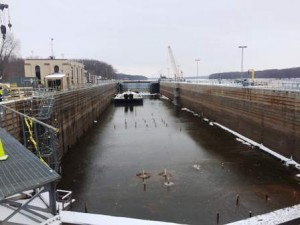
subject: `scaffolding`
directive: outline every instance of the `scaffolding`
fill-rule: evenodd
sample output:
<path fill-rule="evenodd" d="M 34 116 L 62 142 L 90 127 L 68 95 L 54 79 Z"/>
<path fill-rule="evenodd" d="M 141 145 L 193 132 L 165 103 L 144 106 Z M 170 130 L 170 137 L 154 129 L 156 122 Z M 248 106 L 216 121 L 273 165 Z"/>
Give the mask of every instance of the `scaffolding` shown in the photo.
<path fill-rule="evenodd" d="M 51 168 L 58 172 L 59 170 L 58 150 L 59 146 L 58 137 L 58 133 L 57 135 L 59 125 L 56 117 L 53 113 L 53 108 L 55 100 L 54 95 L 56 93 L 51 90 L 43 88 L 32 89 L 32 97 L 25 98 L 23 101 L 23 108 L 18 111 L 4 105 L 0 105 L 0 111 L 1 115 L 0 126 L 4 128 L 16 138 L 29 150 L 39 157 L 43 161 L 47 163 Z"/>

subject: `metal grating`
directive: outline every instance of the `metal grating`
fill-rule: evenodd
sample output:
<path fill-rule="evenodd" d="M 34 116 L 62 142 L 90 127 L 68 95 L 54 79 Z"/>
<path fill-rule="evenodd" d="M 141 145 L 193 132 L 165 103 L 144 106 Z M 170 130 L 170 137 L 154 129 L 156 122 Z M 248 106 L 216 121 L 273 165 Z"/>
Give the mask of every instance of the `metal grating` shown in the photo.
<path fill-rule="evenodd" d="M 24 147 L 24 146 L 11 136 L 4 130 L 0 127 L 0 136 L 6 155 L 8 155 L 8 159 L 4 161 L 0 161 L 0 201 L 7 197 L 23 191 L 31 189 L 40 187 L 52 182 L 60 178 L 58 174 L 39 160 L 36 156 Z"/>

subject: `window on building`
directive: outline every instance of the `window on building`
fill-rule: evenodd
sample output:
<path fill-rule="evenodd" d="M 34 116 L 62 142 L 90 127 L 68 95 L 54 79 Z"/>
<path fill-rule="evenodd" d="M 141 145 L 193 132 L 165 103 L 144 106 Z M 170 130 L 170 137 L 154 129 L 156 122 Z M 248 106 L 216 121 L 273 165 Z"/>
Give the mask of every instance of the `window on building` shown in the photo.
<path fill-rule="evenodd" d="M 41 66 L 37 65 L 35 67 L 35 75 L 39 83 L 41 83 L 41 72 L 40 67 Z"/>
<path fill-rule="evenodd" d="M 77 72 L 77 83 L 80 83 L 79 78 L 79 70 L 80 69 L 76 68 Z"/>
<path fill-rule="evenodd" d="M 54 73 L 59 73 L 59 66 L 55 65 L 54 68 Z"/>

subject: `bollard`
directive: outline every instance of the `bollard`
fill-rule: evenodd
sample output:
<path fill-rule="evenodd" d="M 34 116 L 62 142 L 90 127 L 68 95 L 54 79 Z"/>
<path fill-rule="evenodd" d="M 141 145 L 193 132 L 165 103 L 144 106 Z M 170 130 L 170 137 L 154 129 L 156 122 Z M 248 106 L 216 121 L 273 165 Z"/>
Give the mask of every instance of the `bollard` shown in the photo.
<path fill-rule="evenodd" d="M 267 202 L 269 199 L 269 197 L 267 193 L 265 196 L 265 201 Z"/>
<path fill-rule="evenodd" d="M 181 126 L 180 128 L 180 133 L 181 131 Z"/>
<path fill-rule="evenodd" d="M 144 178 L 143 181 L 143 190 L 146 191 L 146 182 Z"/>
<path fill-rule="evenodd" d="M 249 211 L 249 216 L 251 219 L 252 215 L 252 211 Z"/>
<path fill-rule="evenodd" d="M 219 213 L 217 213 L 217 224 L 219 224 Z"/>
<path fill-rule="evenodd" d="M 236 205 L 239 205 L 239 200 L 240 198 L 238 194 L 236 197 Z"/>
<path fill-rule="evenodd" d="M 296 200 L 297 194 L 296 196 L 297 192 L 295 190 L 293 193 L 293 198 L 295 203 L 296 201 Z"/>

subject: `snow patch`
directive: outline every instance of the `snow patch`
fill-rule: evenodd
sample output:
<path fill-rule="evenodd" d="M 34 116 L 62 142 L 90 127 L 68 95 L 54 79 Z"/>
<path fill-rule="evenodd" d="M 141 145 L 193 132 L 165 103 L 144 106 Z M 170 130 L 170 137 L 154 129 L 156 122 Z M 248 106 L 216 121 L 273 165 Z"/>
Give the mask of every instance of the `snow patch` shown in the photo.
<path fill-rule="evenodd" d="M 244 136 L 239 133 L 232 130 L 218 123 L 214 122 L 214 125 L 218 126 L 224 130 L 225 130 L 231 133 L 236 136 L 241 140 L 248 143 L 252 146 L 253 146 L 257 147 L 263 151 L 268 153 L 273 156 L 281 160 L 286 166 L 293 165 L 298 169 L 300 170 L 300 164 L 299 164 L 291 158 L 288 158 L 279 154 L 263 145 L 264 144 L 260 144 Z"/>
<path fill-rule="evenodd" d="M 251 146 L 251 144 L 239 138 L 237 138 L 235 139 L 245 145 Z"/>
<path fill-rule="evenodd" d="M 74 224 L 82 224 L 97 225 L 101 224 L 102 225 L 109 225 L 113 224 L 120 225 L 129 225 L 127 224 L 134 225 L 176 225 L 175 223 L 163 222 L 159 221 L 155 221 L 136 219 L 123 217 L 119 217 L 104 215 L 87 213 L 83 213 L 67 211 L 60 211 L 60 218 L 62 222 Z"/>
<path fill-rule="evenodd" d="M 169 98 L 163 95 L 159 98 L 161 99 L 170 100 Z"/>
<path fill-rule="evenodd" d="M 294 206 L 274 211 L 266 214 L 255 216 L 251 218 L 231 223 L 227 224 L 228 225 L 275 225 L 283 223 L 299 218 L 300 206 L 300 205 L 296 205 Z"/>

